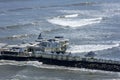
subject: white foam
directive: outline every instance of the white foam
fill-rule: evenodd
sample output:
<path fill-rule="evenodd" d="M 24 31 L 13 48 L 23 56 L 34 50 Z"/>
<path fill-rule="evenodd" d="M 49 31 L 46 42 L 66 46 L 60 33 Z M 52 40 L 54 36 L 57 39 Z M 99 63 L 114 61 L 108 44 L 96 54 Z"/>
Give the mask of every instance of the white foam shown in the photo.
<path fill-rule="evenodd" d="M 3 43 L 0 43 L 0 48 L 1 48 L 7 45 L 8 44 Z"/>
<path fill-rule="evenodd" d="M 29 61 L 28 60 L 27 65 L 38 67 L 42 65 L 42 62 L 34 61 Z"/>
<path fill-rule="evenodd" d="M 70 19 L 62 18 L 58 18 L 48 19 L 47 21 L 53 24 L 55 24 L 63 26 L 68 26 L 74 28 L 75 28 L 88 25 L 92 24 L 101 23 L 99 22 L 103 19 L 100 17 L 99 18 L 95 18 L 83 19 Z"/>
<path fill-rule="evenodd" d="M 86 52 L 95 51 L 109 49 L 114 47 L 118 47 L 119 45 L 120 44 L 107 45 L 103 45 L 100 44 L 96 45 L 77 45 L 71 46 L 69 50 L 68 51 L 68 52 L 77 53 Z"/>
<path fill-rule="evenodd" d="M 15 38 L 26 37 L 29 35 L 27 34 L 23 34 L 25 35 L 14 35 L 11 37 Z"/>
<path fill-rule="evenodd" d="M 73 18 L 79 16 L 79 14 L 71 14 L 67 15 L 59 16 L 59 18 Z"/>
<path fill-rule="evenodd" d="M 38 66 L 42 65 L 42 62 L 34 61 L 18 61 L 6 60 L 0 60 L 0 65 L 10 65 L 23 66 L 34 66 L 38 67 Z"/>

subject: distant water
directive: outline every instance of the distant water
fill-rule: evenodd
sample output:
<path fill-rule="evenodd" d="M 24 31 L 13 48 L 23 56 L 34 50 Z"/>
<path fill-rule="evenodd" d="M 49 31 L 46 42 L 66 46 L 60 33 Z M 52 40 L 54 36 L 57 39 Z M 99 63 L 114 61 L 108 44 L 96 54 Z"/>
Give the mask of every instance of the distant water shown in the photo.
<path fill-rule="evenodd" d="M 54 37 L 56 35 L 64 36 L 66 38 L 70 39 L 70 46 L 68 50 L 69 51 L 70 51 L 76 55 L 80 55 L 82 56 L 87 52 L 91 51 L 91 50 L 96 52 L 97 56 L 98 57 L 103 58 L 107 58 L 111 59 L 120 60 L 120 0 L 0 0 L 0 47 L 5 44 L 2 43 L 13 44 L 19 44 L 22 42 L 30 42 L 35 40 L 40 32 L 42 32 L 43 37 L 48 38 Z M 105 71 L 93 70 L 82 69 L 72 68 L 62 67 L 56 66 L 44 65 L 40 62 L 35 61 L 31 62 L 31 61 L 26 62 L 8 61 L 1 60 L 0 63 L 0 80 L 119 80 L 120 77 L 120 73 L 109 72 Z"/>

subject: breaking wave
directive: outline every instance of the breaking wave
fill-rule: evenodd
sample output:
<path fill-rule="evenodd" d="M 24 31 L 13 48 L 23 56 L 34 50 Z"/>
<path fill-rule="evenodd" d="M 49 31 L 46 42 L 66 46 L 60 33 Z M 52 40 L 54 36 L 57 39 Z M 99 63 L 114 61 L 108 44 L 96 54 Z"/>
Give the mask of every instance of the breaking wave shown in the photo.
<path fill-rule="evenodd" d="M 110 49 L 114 47 L 118 47 L 120 45 L 118 44 L 108 45 L 104 45 L 100 44 L 102 45 L 99 44 L 97 45 L 77 45 L 71 46 L 69 50 L 67 51 L 70 52 L 74 53 L 78 53 L 82 52 L 80 53 L 84 52 L 97 51 L 101 50 Z"/>
<path fill-rule="evenodd" d="M 37 67 L 41 65 L 42 63 L 43 62 L 33 61 L 17 61 L 5 60 L 0 60 L 0 65 L 9 65 L 22 66 L 36 66 Z"/>
<path fill-rule="evenodd" d="M 58 18 L 69 18 L 78 17 L 80 15 L 78 14 L 70 14 L 68 15 L 58 16 Z"/>
<path fill-rule="evenodd" d="M 62 26 L 68 26 L 72 28 L 75 28 L 88 25 L 93 24 L 100 23 L 102 19 L 100 16 L 99 18 L 95 18 L 83 19 L 72 19 L 60 18 L 56 18 L 48 19 L 47 21 L 53 24 L 59 25 Z M 69 17 L 71 16 L 66 16 Z"/>

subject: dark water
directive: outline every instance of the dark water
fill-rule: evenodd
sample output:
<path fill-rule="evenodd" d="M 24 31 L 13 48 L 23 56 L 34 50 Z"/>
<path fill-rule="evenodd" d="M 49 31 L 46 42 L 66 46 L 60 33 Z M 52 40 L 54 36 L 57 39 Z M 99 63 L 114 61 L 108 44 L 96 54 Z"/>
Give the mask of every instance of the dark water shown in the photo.
<path fill-rule="evenodd" d="M 60 35 L 65 37 L 66 38 L 70 39 L 70 46 L 69 51 L 73 52 L 71 53 L 76 53 L 76 55 L 80 55 L 82 56 L 87 52 L 91 51 L 91 50 L 96 52 L 97 56 L 97 57 L 104 58 L 119 60 L 120 60 L 120 45 L 119 47 L 120 41 L 120 0 L 67 0 L 0 0 L 0 43 L 14 44 L 18 44 L 22 42 L 30 42 L 35 40 L 40 32 L 42 32 L 43 36 L 47 38 L 53 37 L 56 35 Z M 47 65 L 43 65 L 38 62 L 21 62 L 3 61 L 4 60 L 0 61 L 0 80 L 119 80 L 120 77 L 118 73 L 93 70 L 80 69 L 72 68 L 59 67 Z"/>

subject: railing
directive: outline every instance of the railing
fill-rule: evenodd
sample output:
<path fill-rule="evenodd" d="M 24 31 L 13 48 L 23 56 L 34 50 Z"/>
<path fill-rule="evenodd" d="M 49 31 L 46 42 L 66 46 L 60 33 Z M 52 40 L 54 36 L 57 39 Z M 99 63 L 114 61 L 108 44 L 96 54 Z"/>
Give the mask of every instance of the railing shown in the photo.
<path fill-rule="evenodd" d="M 61 54 L 63 55 L 57 54 L 46 54 L 42 53 L 44 54 L 40 54 L 36 57 L 40 57 L 54 59 L 61 60 L 74 61 L 81 61 L 92 62 L 105 63 L 116 64 L 120 64 L 120 61 L 108 60 L 100 59 L 88 57 L 72 56 L 73 55 L 65 55 Z"/>

